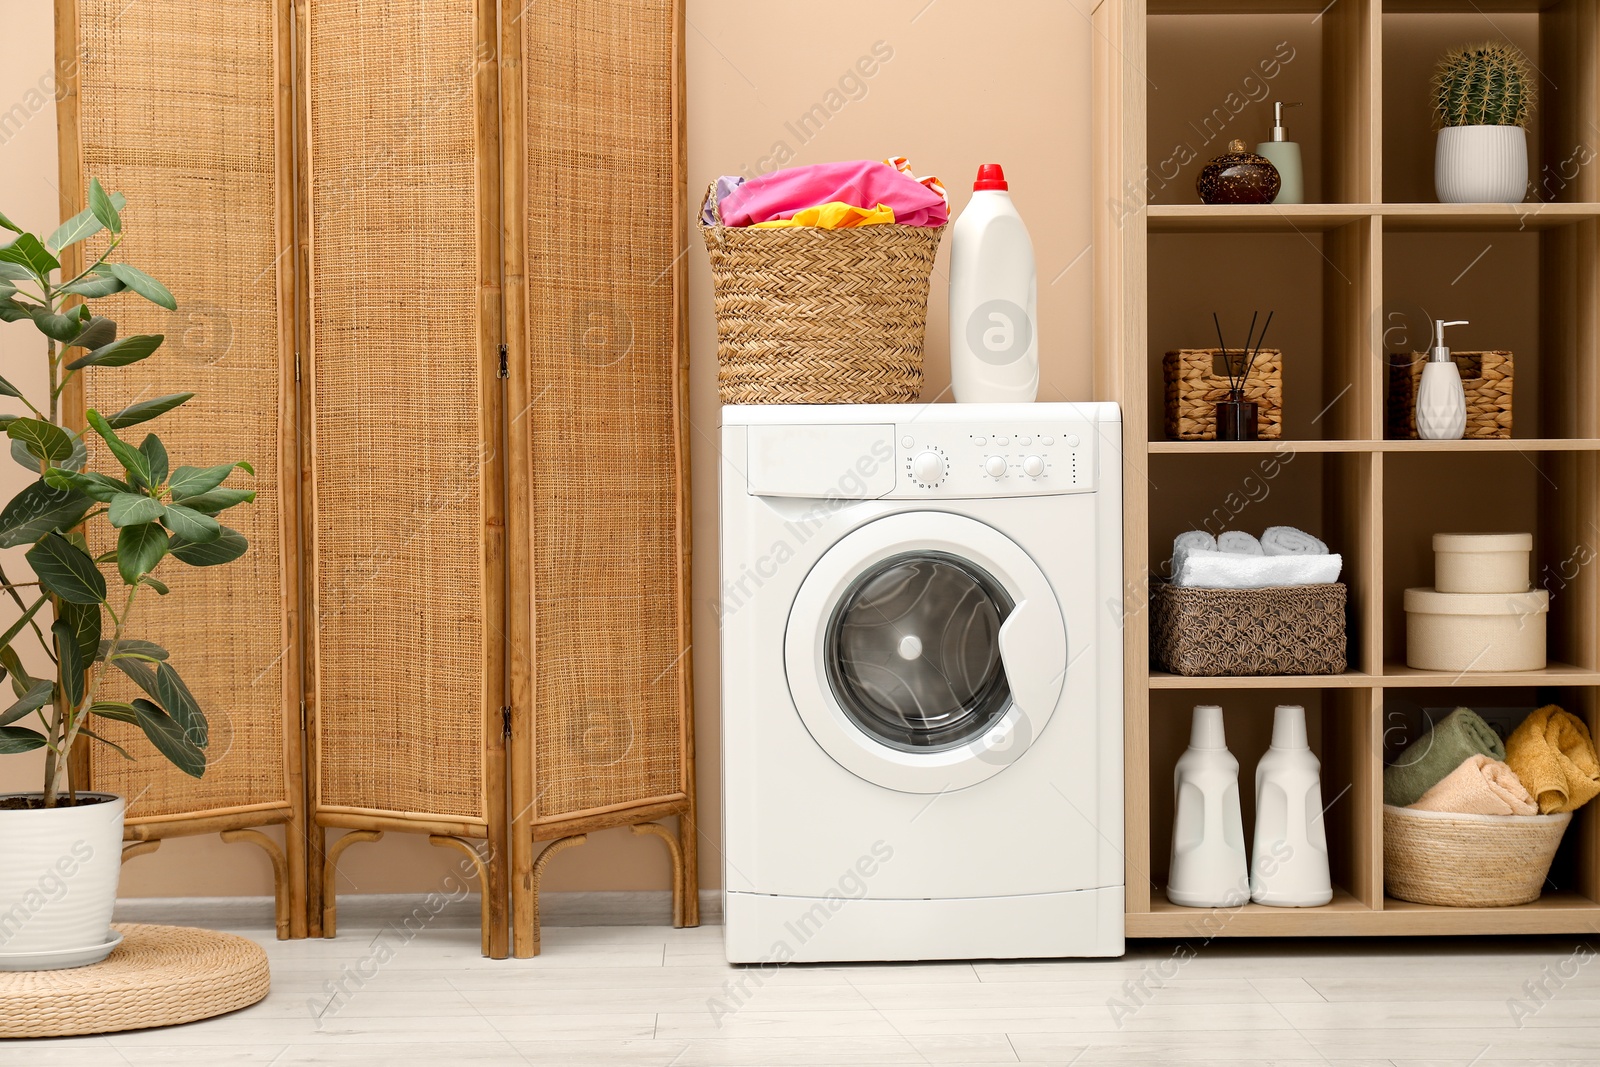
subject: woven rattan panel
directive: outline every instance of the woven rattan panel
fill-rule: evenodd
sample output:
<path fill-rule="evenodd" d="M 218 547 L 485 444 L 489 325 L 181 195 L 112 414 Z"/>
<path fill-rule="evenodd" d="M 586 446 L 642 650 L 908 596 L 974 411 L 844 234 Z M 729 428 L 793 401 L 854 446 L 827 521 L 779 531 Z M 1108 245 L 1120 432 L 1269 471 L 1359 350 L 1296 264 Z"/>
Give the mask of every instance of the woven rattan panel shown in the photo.
<path fill-rule="evenodd" d="M 670 0 L 582 0 L 522 7 L 527 148 L 528 339 L 531 406 L 510 416 L 530 419 L 537 817 L 543 821 L 575 811 L 665 797 L 683 790 L 681 677 L 689 665 L 678 636 L 678 472 L 675 465 L 673 302 L 674 225 L 673 6 Z M 609 459 L 603 471 L 593 465 L 598 451 Z"/>
<path fill-rule="evenodd" d="M 158 432 L 177 463 L 203 465 L 244 458 L 256 467 L 257 502 L 230 510 L 226 521 L 249 537 L 250 552 L 230 565 L 196 570 L 168 560 L 156 573 L 173 588 L 169 598 L 143 593 L 133 612 L 131 636 L 161 641 L 211 720 L 210 765 L 202 781 L 185 776 L 159 757 L 135 729 L 106 721 L 95 726 L 138 757 L 134 764 L 100 750 L 92 755 L 93 786 L 127 796 L 129 820 L 288 801 L 285 760 L 287 631 L 280 475 L 280 427 L 286 404 L 280 384 L 279 273 L 288 236 L 278 234 L 275 12 L 271 3 L 221 4 L 207 0 L 78 0 L 82 182 L 97 176 L 108 189 L 126 193 L 128 238 L 117 255 L 166 282 L 180 305 L 172 314 L 132 296 L 99 303 L 123 333 L 164 333 L 167 343 L 154 357 L 131 367 L 86 371 L 86 404 L 104 412 L 156 395 L 193 390 L 196 399 L 134 433 Z"/>
<path fill-rule="evenodd" d="M 310 0 L 307 84 L 309 106 L 315 643 L 318 807 L 484 818 L 485 642 L 504 638 L 485 618 L 486 571 L 481 446 L 474 67 L 476 24 L 471 0 Z"/>

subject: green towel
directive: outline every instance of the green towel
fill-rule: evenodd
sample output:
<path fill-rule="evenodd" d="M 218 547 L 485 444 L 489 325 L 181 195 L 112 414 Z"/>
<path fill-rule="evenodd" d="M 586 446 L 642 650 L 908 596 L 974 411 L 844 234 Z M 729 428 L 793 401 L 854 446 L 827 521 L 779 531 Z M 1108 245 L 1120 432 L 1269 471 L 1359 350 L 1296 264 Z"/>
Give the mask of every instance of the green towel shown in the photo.
<path fill-rule="evenodd" d="M 1498 736 L 1479 715 L 1467 708 L 1460 707 L 1434 725 L 1433 729 L 1406 748 L 1384 771 L 1384 803 L 1406 807 L 1414 803 L 1427 791 L 1457 768 L 1465 759 L 1481 754 L 1498 761 L 1505 761 L 1505 748 Z"/>

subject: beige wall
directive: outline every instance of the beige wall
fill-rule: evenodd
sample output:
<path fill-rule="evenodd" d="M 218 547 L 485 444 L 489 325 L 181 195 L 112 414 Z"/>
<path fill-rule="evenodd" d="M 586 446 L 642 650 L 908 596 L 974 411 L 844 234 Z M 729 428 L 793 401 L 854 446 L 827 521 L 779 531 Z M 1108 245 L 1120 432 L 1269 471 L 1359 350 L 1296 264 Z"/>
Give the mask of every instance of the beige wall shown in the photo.
<path fill-rule="evenodd" d="M 957 210 L 965 203 L 979 163 L 1004 163 L 1015 200 L 1033 235 L 1040 281 L 1041 400 L 1086 399 L 1090 394 L 1089 20 L 1089 0 L 1012 0 L 1003 5 L 966 0 L 883 0 L 866 4 L 829 0 L 688 0 L 689 186 L 693 198 L 717 175 L 829 160 L 907 155 L 920 173 L 942 176 Z M 715 335 L 706 260 L 696 235 L 690 252 L 696 640 L 693 656 L 696 677 L 704 886 L 720 886 L 720 785 L 716 627 L 717 561 Z M 129 895 L 267 893 L 270 872 L 257 850 L 206 839 L 176 841 L 127 865 L 123 889 Z M 0 208 L 19 222 L 47 229 L 55 219 L 54 115 L 49 107 L 0 145 Z M 553 863 L 546 885 L 554 890 L 666 888 L 667 869 L 658 844 L 612 832 Z M 444 875 L 450 857 L 418 838 L 395 834 L 345 853 L 346 891 L 390 892 L 432 889 Z M 52 67 L 48 5 L 39 0 L 0 0 L 8 31 L 0 41 L 0 109 L 17 100 Z M 932 283 L 925 397 L 949 399 L 945 318 L 947 239 Z M 818 104 L 832 111 L 826 123 L 799 136 L 797 119 Z M 882 59 L 870 79 L 845 77 L 876 47 Z M 22 785 L 15 758 L 0 768 L 0 786 Z M 29 336 L 20 326 L 4 326 L 11 346 Z"/>

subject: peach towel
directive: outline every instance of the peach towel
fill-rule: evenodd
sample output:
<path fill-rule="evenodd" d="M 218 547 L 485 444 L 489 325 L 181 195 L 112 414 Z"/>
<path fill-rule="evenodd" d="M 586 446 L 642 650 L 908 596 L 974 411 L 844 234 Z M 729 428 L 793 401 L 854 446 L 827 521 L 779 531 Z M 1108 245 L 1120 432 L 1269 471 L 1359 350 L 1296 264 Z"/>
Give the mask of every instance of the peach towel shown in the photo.
<path fill-rule="evenodd" d="M 1427 791 L 1411 808 L 1430 811 L 1469 814 L 1498 815 L 1538 815 L 1539 808 L 1510 767 L 1483 754 L 1477 754 L 1467 758 L 1453 771 Z"/>
<path fill-rule="evenodd" d="M 1600 793 L 1600 763 L 1589 730 L 1582 720 L 1554 705 L 1548 705 L 1530 714 L 1515 730 L 1506 743 L 1506 761 L 1538 803 L 1540 812 L 1544 814 L 1575 811 Z"/>

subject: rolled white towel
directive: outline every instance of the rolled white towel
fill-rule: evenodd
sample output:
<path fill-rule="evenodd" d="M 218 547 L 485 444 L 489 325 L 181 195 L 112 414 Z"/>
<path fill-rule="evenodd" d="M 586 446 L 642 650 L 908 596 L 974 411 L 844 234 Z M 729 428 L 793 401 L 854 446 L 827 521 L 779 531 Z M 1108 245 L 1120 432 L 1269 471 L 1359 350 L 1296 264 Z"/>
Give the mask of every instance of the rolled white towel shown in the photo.
<path fill-rule="evenodd" d="M 1208 532 L 1199 530 L 1188 530 L 1177 535 L 1174 540 L 1171 561 L 1171 575 L 1175 577 L 1180 573 L 1184 559 L 1190 553 L 1196 551 L 1218 551 L 1217 539 Z"/>
<path fill-rule="evenodd" d="M 1251 556 L 1261 556 L 1265 554 L 1261 542 L 1255 537 L 1243 531 L 1226 531 L 1217 538 L 1218 550 L 1224 553 Z"/>
<path fill-rule="evenodd" d="M 1271 526 L 1261 536 L 1260 540 L 1265 556 L 1327 555 L 1329 551 L 1328 546 L 1318 538 L 1296 528 L 1288 526 Z"/>
<path fill-rule="evenodd" d="M 1250 556 L 1221 552 L 1196 551 L 1186 554 L 1182 569 L 1174 575 L 1174 584 L 1184 587 L 1231 589 L 1248 589 L 1333 583 L 1337 581 L 1342 568 L 1342 558 L 1339 554 L 1287 556 Z"/>

